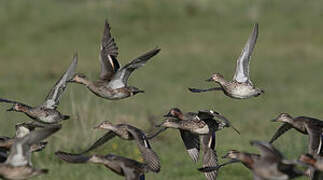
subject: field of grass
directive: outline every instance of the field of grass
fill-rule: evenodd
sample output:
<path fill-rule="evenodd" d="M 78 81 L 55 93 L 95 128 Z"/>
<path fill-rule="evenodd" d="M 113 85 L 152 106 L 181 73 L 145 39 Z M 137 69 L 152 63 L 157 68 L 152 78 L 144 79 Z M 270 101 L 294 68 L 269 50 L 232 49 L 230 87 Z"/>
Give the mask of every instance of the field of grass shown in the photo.
<path fill-rule="evenodd" d="M 120 53 L 119 59 L 121 64 L 125 64 L 140 54 L 157 46 L 162 49 L 161 53 L 139 70 L 134 73 L 128 82 L 146 91 L 142 94 L 120 101 L 108 101 L 95 96 L 82 86 L 77 84 L 70 84 L 61 100 L 59 110 L 66 114 L 70 114 L 72 118 L 65 122 L 62 130 L 49 139 L 49 147 L 43 152 L 34 154 L 33 159 L 35 166 L 50 169 L 50 174 L 34 178 L 47 180 L 102 179 L 123 179 L 103 167 L 92 165 L 76 165 L 64 163 L 56 158 L 53 153 L 58 150 L 77 152 L 85 148 L 104 133 L 90 128 L 100 122 L 106 120 L 116 123 L 126 122 L 148 131 L 152 128 L 147 117 L 154 115 L 157 123 L 162 121 L 162 115 L 172 107 L 178 107 L 185 111 L 196 111 L 200 109 L 214 109 L 225 115 L 241 132 L 240 137 L 232 129 L 225 129 L 217 133 L 217 151 L 220 156 L 230 149 L 258 152 L 248 144 L 250 140 L 269 140 L 279 125 L 269 122 L 281 112 L 287 112 L 294 116 L 302 115 L 323 118 L 323 81 L 321 77 L 323 70 L 323 2 L 316 0 L 311 1 L 299 0 L 290 1 L 272 0 L 247 0 L 243 1 L 229 0 L 166 0 L 162 1 L 144 0 L 32 0 L 12 0 L 8 1 L 2 0 L 0 4 L 0 96 L 34 105 L 40 104 L 52 86 L 72 61 L 72 55 L 76 50 L 79 54 L 78 72 L 86 73 L 91 79 L 97 78 L 99 71 L 98 51 L 105 18 L 108 19 Z M 236 100 L 226 97 L 220 92 L 193 94 L 188 91 L 188 87 L 210 87 L 215 85 L 204 81 L 214 72 L 221 72 L 227 80 L 233 76 L 236 60 L 248 37 L 255 22 L 259 22 L 260 32 L 251 63 L 251 78 L 258 87 L 265 90 L 265 95 L 245 100 Z M 205 179 L 204 175 L 195 170 L 202 164 L 194 164 L 186 152 L 178 134 L 175 130 L 169 130 L 151 142 L 152 146 L 161 157 L 162 169 L 159 174 L 147 173 L 147 179 L 162 180 L 166 179 L 179 180 Z M 288 159 L 297 158 L 299 154 L 307 151 L 307 137 L 291 130 L 274 144 Z M 134 143 L 116 138 L 99 149 L 95 153 L 113 153 L 140 160 L 140 155 Z M 5 112 L 10 105 L 0 104 L 0 135 L 13 136 L 15 123 L 29 120 L 24 114 Z M 251 173 L 241 165 L 237 164 L 222 169 L 217 179 L 226 180 L 252 179 Z"/>

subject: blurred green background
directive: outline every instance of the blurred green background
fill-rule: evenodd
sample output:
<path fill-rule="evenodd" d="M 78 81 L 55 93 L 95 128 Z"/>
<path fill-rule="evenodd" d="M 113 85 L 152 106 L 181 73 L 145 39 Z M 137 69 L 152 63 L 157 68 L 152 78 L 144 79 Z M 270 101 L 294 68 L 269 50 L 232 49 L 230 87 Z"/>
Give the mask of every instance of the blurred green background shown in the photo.
<path fill-rule="evenodd" d="M 148 131 L 151 129 L 150 116 L 154 116 L 157 123 L 162 120 L 162 116 L 172 107 L 178 107 L 185 111 L 196 111 L 200 109 L 213 109 L 220 112 L 232 121 L 241 133 L 240 137 L 231 129 L 225 129 L 217 133 L 217 150 L 219 157 L 231 149 L 258 152 L 248 144 L 250 140 L 269 140 L 279 125 L 268 121 L 282 112 L 287 112 L 294 116 L 305 115 L 319 118 L 323 117 L 322 71 L 323 67 L 323 2 L 316 0 L 309 1 L 303 0 L 284 1 L 278 0 L 248 0 L 242 1 L 228 0 L 76 0 L 1 0 L 0 5 L 0 96 L 34 105 L 40 104 L 56 81 L 69 65 L 76 50 L 79 54 L 78 72 L 86 73 L 93 80 L 98 77 L 99 69 L 98 52 L 105 19 L 109 21 L 120 52 L 119 58 L 120 64 L 125 64 L 142 53 L 157 46 L 162 49 L 161 53 L 139 70 L 134 73 L 128 82 L 146 91 L 142 94 L 119 101 L 109 101 L 95 96 L 79 84 L 70 84 L 61 100 L 59 110 L 73 117 L 64 123 L 64 128 L 50 139 L 50 144 L 44 152 L 34 154 L 33 160 L 36 167 L 51 169 L 49 174 L 35 178 L 48 180 L 61 179 L 123 179 L 101 166 L 67 164 L 57 159 L 53 154 L 57 150 L 72 152 L 80 152 L 105 132 L 91 130 L 93 126 L 104 120 L 119 123 L 126 122 Z M 200 94 L 193 94 L 188 91 L 187 87 L 211 87 L 215 84 L 204 82 L 213 72 L 221 72 L 227 80 L 232 78 L 235 68 L 236 61 L 250 33 L 255 22 L 259 22 L 260 32 L 251 63 L 251 78 L 256 86 L 265 90 L 265 95 L 245 100 L 237 100 L 226 97 L 222 92 L 212 92 Z M 147 179 L 162 180 L 166 179 L 187 180 L 205 179 L 204 175 L 196 170 L 202 163 L 194 164 L 187 154 L 177 131 L 169 130 L 151 142 L 152 146 L 160 156 L 163 170 L 158 174 L 148 173 Z M 307 150 L 307 137 L 292 130 L 275 142 L 275 146 L 288 158 L 293 159 Z M 116 138 L 99 149 L 95 153 L 114 153 L 140 160 L 140 155 L 134 142 L 124 141 Z M 15 123 L 30 120 L 23 114 L 6 112 L 7 104 L 1 104 L 1 117 L 0 135 L 13 136 Z M 238 164 L 222 168 L 217 179 L 230 180 L 252 179 L 251 173 L 241 165 Z"/>

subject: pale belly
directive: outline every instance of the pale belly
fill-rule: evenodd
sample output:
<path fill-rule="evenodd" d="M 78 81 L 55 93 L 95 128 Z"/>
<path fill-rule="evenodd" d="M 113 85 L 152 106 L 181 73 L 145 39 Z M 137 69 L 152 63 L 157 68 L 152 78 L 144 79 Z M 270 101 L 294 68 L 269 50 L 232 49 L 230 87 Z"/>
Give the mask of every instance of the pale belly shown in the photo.
<path fill-rule="evenodd" d="M 250 86 L 240 86 L 236 87 L 232 89 L 228 90 L 228 95 L 234 98 L 235 98 L 241 99 L 248 98 L 259 95 L 259 92 L 258 94 L 257 90 Z"/>

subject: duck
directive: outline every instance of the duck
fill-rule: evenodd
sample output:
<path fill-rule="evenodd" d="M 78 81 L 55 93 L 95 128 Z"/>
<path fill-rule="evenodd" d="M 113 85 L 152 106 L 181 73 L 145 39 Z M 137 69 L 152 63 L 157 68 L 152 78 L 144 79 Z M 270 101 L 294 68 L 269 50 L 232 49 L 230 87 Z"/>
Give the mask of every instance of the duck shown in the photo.
<path fill-rule="evenodd" d="M 171 108 L 168 113 L 164 117 L 168 118 L 162 123 L 157 126 L 164 127 L 164 131 L 168 128 L 174 128 L 179 130 L 186 149 L 188 153 L 192 160 L 196 163 L 199 159 L 200 145 L 200 137 L 202 141 L 203 153 L 203 157 L 202 161 L 203 167 L 214 166 L 218 165 L 218 160 L 216 150 L 215 151 L 216 134 L 215 132 L 224 127 L 229 127 L 229 121 L 223 116 L 211 110 L 202 110 L 197 113 L 192 112 L 184 113 L 178 108 Z M 218 173 L 216 170 L 211 172 L 204 172 L 205 177 L 209 180 L 216 179 Z M 225 120 L 224 122 L 218 121 L 214 119 L 215 115 L 217 117 L 221 117 L 221 120 Z M 223 125 L 220 126 L 221 122 Z"/>
<path fill-rule="evenodd" d="M 295 167 L 300 164 L 296 162 L 298 161 L 288 160 L 284 159 L 281 153 L 274 147 L 270 144 L 266 142 L 258 141 L 250 141 L 251 145 L 256 147 L 260 150 L 261 154 L 257 154 L 237 151 L 238 150 L 232 150 L 227 153 L 223 158 L 229 158 L 229 161 L 219 166 L 214 167 L 210 167 L 200 168 L 199 170 L 203 172 L 209 172 L 213 170 L 218 170 L 219 168 L 232 163 L 240 162 L 246 167 L 252 171 L 253 173 L 254 180 L 269 180 L 273 179 L 280 180 L 284 180 L 293 179 L 302 176 L 306 175 L 305 172 L 300 171 Z"/>
<path fill-rule="evenodd" d="M 223 75 L 219 73 L 215 73 L 206 81 L 210 82 L 214 82 L 218 83 L 221 87 L 217 87 L 206 89 L 189 88 L 189 92 L 190 91 L 194 93 L 198 93 L 212 91 L 223 91 L 226 96 L 237 99 L 245 99 L 258 96 L 264 93 L 264 90 L 255 87 L 250 79 L 249 71 L 250 59 L 252 53 L 254 49 L 258 36 L 258 23 L 256 23 L 250 36 L 249 37 L 247 42 L 241 54 L 237 60 L 236 70 L 232 81 L 225 80 Z"/>
<path fill-rule="evenodd" d="M 21 138 L 29 134 L 33 131 L 38 127 L 44 127 L 42 126 L 34 124 L 36 123 L 30 122 L 22 122 L 24 123 L 19 123 L 15 125 L 16 131 L 15 136 L 11 138 L 10 137 L 2 136 L 0 138 L 0 162 L 4 162 L 7 158 L 9 154 L 11 148 L 14 144 L 16 142 Z M 46 141 L 41 141 L 40 143 L 31 145 L 30 151 L 33 152 L 37 152 L 43 150 L 46 146 L 48 142 Z"/>
<path fill-rule="evenodd" d="M 61 129 L 61 124 L 52 126 L 33 131 L 27 135 L 15 142 L 11 148 L 9 155 L 6 161 L 0 164 L 0 178 L 10 180 L 19 180 L 28 179 L 32 177 L 48 173 L 48 169 L 38 169 L 33 167 L 31 161 L 31 153 L 30 149 L 33 144 L 37 144 L 41 141 L 45 139 L 56 132 Z"/>
<path fill-rule="evenodd" d="M 77 54 L 75 53 L 73 57 L 73 60 L 71 64 L 67 70 L 62 77 L 58 80 L 45 99 L 45 101 L 40 105 L 32 107 L 23 103 L 2 98 L 0 98 L 0 102 L 5 103 L 13 104 L 13 106 L 9 109 L 6 111 L 20 112 L 24 113 L 26 115 L 30 118 L 40 123 L 45 124 L 56 124 L 62 121 L 62 120 L 66 120 L 70 118 L 68 115 L 64 115 L 60 113 L 57 109 L 61 95 L 62 95 L 66 87 L 67 82 L 71 80 L 73 78 L 75 69 L 77 64 L 78 58 Z"/>
<path fill-rule="evenodd" d="M 76 73 L 74 77 L 70 82 L 81 84 L 85 86 L 93 93 L 97 96 L 105 99 L 114 100 L 118 100 L 133 96 L 139 93 L 144 93 L 144 91 L 137 88 L 133 86 L 128 86 L 127 82 L 129 78 L 133 71 L 143 66 L 146 62 L 159 53 L 160 48 L 156 48 L 147 52 L 131 61 L 131 62 L 122 67 L 120 65 L 117 59 L 118 53 L 118 48 L 110 32 L 110 26 L 106 19 L 105 23 L 103 36 L 101 42 L 100 54 L 101 70 L 99 78 L 97 81 L 91 81 L 82 73 Z"/>
<path fill-rule="evenodd" d="M 98 125 L 93 128 L 98 129 L 109 130 L 105 134 L 94 143 L 86 150 L 79 154 L 84 154 L 89 152 L 97 148 L 107 142 L 111 139 L 117 136 L 125 140 L 135 140 L 144 160 L 153 172 L 159 172 L 161 167 L 160 164 L 160 160 L 156 152 L 153 151 L 148 139 L 147 138 L 144 132 L 140 129 L 134 126 L 127 124 L 117 124 L 115 125 L 108 121 L 103 121 Z"/>
<path fill-rule="evenodd" d="M 303 154 L 299 157 L 298 161 L 307 165 L 310 167 L 309 170 L 309 177 L 313 180 L 321 180 L 323 177 L 323 156 L 315 155 L 314 156 L 310 154 L 306 153 L 308 154 Z M 313 167 L 314 169 L 314 170 L 312 169 Z M 312 171 L 314 172 L 311 172 Z"/>
<path fill-rule="evenodd" d="M 301 116 L 293 118 L 290 114 L 286 113 L 280 113 L 276 118 L 271 121 L 274 122 L 281 122 L 283 123 L 277 130 L 268 143 L 272 143 L 276 140 L 282 135 L 289 130 L 293 128 L 297 130 L 299 132 L 303 134 L 308 135 L 309 139 L 308 149 L 308 153 L 313 155 L 317 154 L 321 154 L 322 148 L 322 135 L 323 121 L 320 120 L 315 118 L 305 116 Z"/>
<path fill-rule="evenodd" d="M 179 120 L 184 120 L 179 123 L 184 123 L 182 129 L 183 128 L 189 128 L 188 130 L 192 131 L 192 132 L 196 130 L 195 127 L 197 125 L 202 128 L 208 129 L 206 128 L 211 127 L 211 131 L 215 131 L 220 130 L 226 127 L 230 127 L 234 130 L 239 134 L 241 133 L 231 124 L 231 123 L 227 118 L 218 112 L 213 110 L 199 110 L 196 114 L 195 112 L 191 112 L 183 113 L 179 108 L 175 107 L 176 108 L 171 108 L 168 112 L 164 117 L 169 117 L 176 118 Z M 193 124 L 189 125 L 184 125 L 184 124 L 188 124 L 190 122 Z M 199 134 L 201 132 L 195 132 Z M 208 134 L 208 132 L 205 133 Z M 207 126 L 209 127 L 204 127 Z"/>
<path fill-rule="evenodd" d="M 113 171 L 115 173 L 121 176 L 124 176 L 126 180 L 141 180 L 145 179 L 145 173 L 152 171 L 148 165 L 128 158 L 112 154 L 103 155 L 99 155 L 93 154 L 95 155 L 73 154 L 60 151 L 59 151 L 54 154 L 58 157 L 58 158 L 65 161 L 69 163 L 87 163 L 102 164 L 106 167 Z"/>

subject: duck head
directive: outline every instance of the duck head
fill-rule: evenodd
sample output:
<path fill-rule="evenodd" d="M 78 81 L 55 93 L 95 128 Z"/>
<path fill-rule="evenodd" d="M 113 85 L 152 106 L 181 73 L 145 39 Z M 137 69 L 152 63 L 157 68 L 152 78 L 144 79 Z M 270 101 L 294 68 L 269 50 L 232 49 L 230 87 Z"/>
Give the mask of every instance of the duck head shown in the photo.
<path fill-rule="evenodd" d="M 98 125 L 93 128 L 96 129 L 104 129 L 109 130 L 113 129 L 114 125 L 110 122 L 108 121 L 104 121 L 102 122 Z"/>
<path fill-rule="evenodd" d="M 182 113 L 180 109 L 178 108 L 171 108 L 167 114 L 163 116 L 166 117 L 170 117 L 177 118 L 182 115 Z"/>
<path fill-rule="evenodd" d="M 273 122 L 282 122 L 289 123 L 293 121 L 293 118 L 287 113 L 280 113 L 282 114 L 278 115 L 279 116 L 271 121 Z"/>
<path fill-rule="evenodd" d="M 76 73 L 72 79 L 67 82 L 71 82 L 83 84 L 87 84 L 85 83 L 89 80 L 87 80 L 87 76 L 85 74 L 81 73 Z"/>
<path fill-rule="evenodd" d="M 6 110 L 8 111 L 13 111 L 20 112 L 24 112 L 28 109 L 27 108 L 25 105 L 17 103 L 13 104 L 13 106 L 9 109 Z"/>
<path fill-rule="evenodd" d="M 172 128 L 176 128 L 180 125 L 178 125 L 179 120 L 175 118 L 167 118 L 166 120 L 159 125 L 157 125 L 157 127 L 161 127 Z"/>
<path fill-rule="evenodd" d="M 222 158 L 224 158 L 235 159 L 235 160 L 239 159 L 240 151 L 235 150 L 231 150 L 229 151 L 228 151 L 226 155 L 222 156 Z"/>
<path fill-rule="evenodd" d="M 215 74 L 211 74 L 213 75 L 208 79 L 205 81 L 211 82 L 212 81 L 220 83 L 220 84 L 224 82 L 225 81 L 223 75 L 219 73 L 213 73 Z"/>

